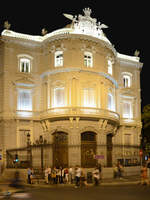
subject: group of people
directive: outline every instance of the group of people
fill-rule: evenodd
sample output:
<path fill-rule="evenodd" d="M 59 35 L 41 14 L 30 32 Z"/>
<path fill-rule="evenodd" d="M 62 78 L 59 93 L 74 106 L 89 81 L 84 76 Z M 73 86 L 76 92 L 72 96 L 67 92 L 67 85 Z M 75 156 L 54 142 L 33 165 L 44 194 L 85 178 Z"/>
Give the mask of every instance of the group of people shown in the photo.
<path fill-rule="evenodd" d="M 75 187 L 84 186 L 88 185 L 87 182 L 87 174 L 84 168 L 79 167 L 81 166 L 76 165 L 75 167 L 65 168 L 61 167 L 56 167 L 50 168 L 52 167 L 46 167 L 44 171 L 45 183 L 48 184 L 75 184 Z M 96 166 L 92 172 L 92 181 L 94 181 L 94 185 L 98 185 L 101 178 L 101 165 L 99 164 L 100 165 Z M 32 177 L 34 177 L 34 173 L 33 169 L 28 168 L 27 172 L 28 178 L 28 183 L 30 184 L 34 183 L 32 181 Z"/>
<path fill-rule="evenodd" d="M 75 187 L 84 186 L 82 185 L 86 186 L 87 184 L 87 176 L 85 171 L 86 170 L 77 165 L 76 167 L 65 168 L 59 167 L 55 168 L 57 167 L 49 168 L 51 167 L 46 167 L 45 172 L 45 180 L 46 184 L 71 184 L 75 183 Z M 97 185 L 99 184 L 99 181 L 101 177 L 101 165 L 98 165 L 93 171 L 93 176 L 94 184 Z"/>

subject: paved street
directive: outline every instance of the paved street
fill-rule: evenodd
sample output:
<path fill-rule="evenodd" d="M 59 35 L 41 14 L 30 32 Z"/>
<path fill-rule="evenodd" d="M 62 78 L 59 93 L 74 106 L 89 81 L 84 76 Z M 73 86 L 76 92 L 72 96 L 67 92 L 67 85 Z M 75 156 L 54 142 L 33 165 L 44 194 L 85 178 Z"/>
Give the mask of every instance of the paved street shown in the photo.
<path fill-rule="evenodd" d="M 32 192 L 32 200 L 149 200 L 150 198 L 150 186 L 132 185 L 126 185 L 118 186 L 120 185 L 116 186 L 103 186 L 84 188 L 77 188 L 77 189 L 73 187 L 62 187 L 56 188 L 58 187 L 44 188 L 36 188 L 32 189 L 31 194 Z"/>

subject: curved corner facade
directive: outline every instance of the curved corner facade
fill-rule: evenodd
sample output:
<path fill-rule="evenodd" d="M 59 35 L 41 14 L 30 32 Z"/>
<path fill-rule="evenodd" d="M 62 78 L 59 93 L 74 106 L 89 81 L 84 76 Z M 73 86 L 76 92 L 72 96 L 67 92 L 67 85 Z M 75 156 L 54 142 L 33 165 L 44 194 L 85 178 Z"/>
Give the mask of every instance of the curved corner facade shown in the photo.
<path fill-rule="evenodd" d="M 6 164 L 6 152 L 11 149 L 20 149 L 26 147 L 29 140 L 32 147 L 32 166 L 37 167 L 41 166 L 41 151 L 36 149 L 41 137 L 45 142 L 43 146 L 43 166 L 71 166 L 80 165 L 83 167 L 94 167 L 99 161 L 102 165 L 110 167 L 119 160 L 125 164 L 133 163 L 134 164 L 139 162 L 139 150 L 141 129 L 140 88 L 140 72 L 142 65 L 139 61 L 138 57 L 119 54 L 109 42 L 100 39 L 89 35 L 71 32 L 71 27 L 67 33 L 65 28 L 55 34 L 48 34 L 44 36 L 33 36 L 12 32 L 14 31 L 6 30 L 2 33 L 0 44 L 0 142 L 0 148 L 4 164 Z M 20 161 L 24 159 L 20 154 Z"/>

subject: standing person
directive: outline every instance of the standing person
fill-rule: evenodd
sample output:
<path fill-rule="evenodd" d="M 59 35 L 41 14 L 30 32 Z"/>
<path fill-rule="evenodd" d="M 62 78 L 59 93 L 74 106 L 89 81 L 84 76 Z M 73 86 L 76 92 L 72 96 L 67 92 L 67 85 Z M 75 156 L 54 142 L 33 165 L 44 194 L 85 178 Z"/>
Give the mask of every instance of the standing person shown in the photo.
<path fill-rule="evenodd" d="M 100 175 L 98 167 L 96 167 L 93 172 L 94 184 L 96 186 L 100 185 L 99 184 Z"/>
<path fill-rule="evenodd" d="M 81 169 L 79 166 L 76 166 L 75 171 L 75 188 L 79 187 L 80 185 Z"/>
<path fill-rule="evenodd" d="M 27 171 L 28 180 L 28 184 L 31 184 L 31 178 L 32 172 L 30 168 L 28 168 Z"/>
<path fill-rule="evenodd" d="M 147 176 L 147 169 L 146 164 L 144 164 L 141 170 L 141 184 L 143 185 L 147 184 L 148 186 L 149 182 Z"/>
<path fill-rule="evenodd" d="M 46 167 L 44 173 L 45 171 L 45 181 L 47 185 L 48 183 L 48 167 Z"/>
<path fill-rule="evenodd" d="M 69 183 L 72 184 L 73 182 L 73 168 L 71 166 L 69 169 Z"/>
<path fill-rule="evenodd" d="M 150 185 L 150 158 L 148 158 L 147 165 L 147 175 L 149 183 Z"/>
<path fill-rule="evenodd" d="M 123 167 L 119 161 L 117 165 L 118 171 L 118 176 L 121 180 L 122 178 L 122 174 L 123 176 L 122 172 L 123 174 Z"/>
<path fill-rule="evenodd" d="M 118 168 L 116 164 L 114 164 L 113 169 L 113 176 L 115 180 L 118 176 Z"/>
<path fill-rule="evenodd" d="M 48 183 L 51 183 L 51 169 L 52 168 L 48 167 Z"/>
<path fill-rule="evenodd" d="M 69 181 L 69 173 L 68 168 L 65 168 L 64 172 L 65 176 L 65 183 L 68 183 Z"/>
<path fill-rule="evenodd" d="M 57 171 L 55 166 L 52 170 L 52 176 L 53 184 L 57 184 L 56 179 L 56 173 Z"/>

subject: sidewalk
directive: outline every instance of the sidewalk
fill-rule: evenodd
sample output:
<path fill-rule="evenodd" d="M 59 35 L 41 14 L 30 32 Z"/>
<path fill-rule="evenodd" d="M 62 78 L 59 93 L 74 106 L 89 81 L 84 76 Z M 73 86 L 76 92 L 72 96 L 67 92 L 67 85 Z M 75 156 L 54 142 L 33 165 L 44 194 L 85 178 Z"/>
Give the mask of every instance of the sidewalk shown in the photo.
<path fill-rule="evenodd" d="M 99 185 L 100 186 L 114 186 L 112 185 L 116 186 L 119 185 L 117 186 L 124 185 L 134 185 L 132 184 L 136 185 L 140 183 L 140 177 L 138 176 L 132 176 L 128 177 L 124 177 L 120 179 L 119 178 L 113 179 L 103 179 Z M 37 187 L 46 188 L 53 187 L 51 188 L 56 187 L 73 187 L 76 185 L 74 184 L 57 184 L 53 185 L 49 184 L 45 184 L 44 179 L 38 184 L 39 183 L 31 184 L 24 184 L 24 186 L 29 187 Z M 7 181 L 2 180 L 4 181 L 0 181 L 0 188 L 2 187 L 6 187 L 7 189 L 9 182 Z M 88 186 L 87 187 L 93 186 L 93 183 L 88 183 Z"/>

